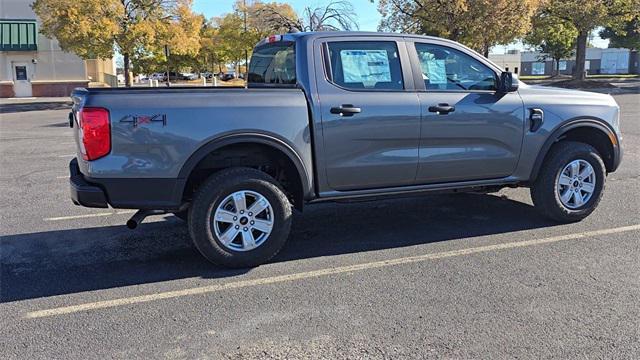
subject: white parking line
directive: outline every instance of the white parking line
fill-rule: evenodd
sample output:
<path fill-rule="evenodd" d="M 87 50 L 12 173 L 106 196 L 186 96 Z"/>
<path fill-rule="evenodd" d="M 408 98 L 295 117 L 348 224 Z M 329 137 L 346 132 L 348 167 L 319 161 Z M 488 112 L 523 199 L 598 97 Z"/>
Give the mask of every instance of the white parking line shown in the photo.
<path fill-rule="evenodd" d="M 413 263 L 466 255 L 547 244 L 570 240 L 574 240 L 603 235 L 640 230 L 640 225 L 627 226 L 537 239 L 484 246 L 392 259 L 353 265 L 322 269 L 291 274 L 256 279 L 235 281 L 207 286 L 115 299 L 54 308 L 34 311 L 25 314 L 25 318 L 40 318 L 128 305 L 201 294 L 216 292 L 225 290 L 280 283 L 325 276 Z"/>
<path fill-rule="evenodd" d="M 42 220 L 47 221 L 56 221 L 69 220 L 85 218 L 100 217 L 115 215 L 128 214 L 135 213 L 137 210 L 121 210 L 123 211 L 118 211 L 99 213 L 88 214 L 68 216 L 55 217 L 45 218 Z"/>
<path fill-rule="evenodd" d="M 57 176 L 56 179 L 68 179 L 69 177 L 69 175 L 64 175 L 66 176 Z"/>
<path fill-rule="evenodd" d="M 58 158 L 73 157 L 77 156 L 75 155 L 77 154 L 66 154 L 64 155 L 57 155 Z"/>

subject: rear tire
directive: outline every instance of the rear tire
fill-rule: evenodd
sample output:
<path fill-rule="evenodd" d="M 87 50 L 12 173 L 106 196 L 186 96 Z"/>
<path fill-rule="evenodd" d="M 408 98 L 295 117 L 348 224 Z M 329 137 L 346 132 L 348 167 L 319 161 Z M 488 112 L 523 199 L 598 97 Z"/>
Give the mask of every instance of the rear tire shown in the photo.
<path fill-rule="evenodd" d="M 537 178 L 530 189 L 533 202 L 536 208 L 545 216 L 553 220 L 564 223 L 580 221 L 593 212 L 600 202 L 605 185 L 606 175 L 606 168 L 597 150 L 590 145 L 584 143 L 569 141 L 564 141 L 554 145 L 547 157 Z"/>
<path fill-rule="evenodd" d="M 291 204 L 274 179 L 265 173 L 251 168 L 231 168 L 219 172 L 208 178 L 195 194 L 190 211 L 188 223 L 191 236 L 194 243 L 203 256 L 216 265 L 234 268 L 252 267 L 265 263 L 276 255 L 286 242 L 290 231 L 292 216 Z"/>

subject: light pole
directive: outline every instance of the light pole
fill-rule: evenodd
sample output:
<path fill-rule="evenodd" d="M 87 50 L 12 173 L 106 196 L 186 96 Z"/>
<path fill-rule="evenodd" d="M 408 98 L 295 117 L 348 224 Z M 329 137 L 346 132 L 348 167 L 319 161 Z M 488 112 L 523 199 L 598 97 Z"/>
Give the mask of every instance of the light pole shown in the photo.
<path fill-rule="evenodd" d="M 167 60 L 167 70 L 166 75 L 167 73 L 167 79 L 166 86 L 169 87 L 171 86 L 170 81 L 170 65 L 169 60 L 170 52 L 169 45 L 164 45 L 164 53 Z"/>
<path fill-rule="evenodd" d="M 246 0 L 243 0 L 243 9 L 244 33 L 245 38 L 246 40 L 247 32 L 247 11 Z M 245 45 L 245 75 L 244 77 L 246 82 L 246 78 L 248 74 L 248 51 Z"/>

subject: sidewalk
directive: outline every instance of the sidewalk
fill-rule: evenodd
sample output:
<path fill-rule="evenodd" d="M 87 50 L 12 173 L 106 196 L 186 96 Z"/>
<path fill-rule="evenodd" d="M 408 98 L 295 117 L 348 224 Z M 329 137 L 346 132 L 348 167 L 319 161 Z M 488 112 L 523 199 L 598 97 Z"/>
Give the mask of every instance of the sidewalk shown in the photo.
<path fill-rule="evenodd" d="M 26 104 L 41 103 L 64 102 L 71 102 L 71 97 L 27 97 L 25 98 L 0 98 L 0 105 L 11 104 Z"/>
<path fill-rule="evenodd" d="M 588 82 L 601 83 L 605 86 L 599 87 L 579 88 L 575 88 L 575 90 L 579 90 L 609 94 L 640 94 L 640 78 L 634 77 L 636 78 L 587 78 Z M 524 80 L 521 80 L 525 83 L 531 85 L 538 85 L 554 87 L 564 87 L 556 85 L 558 82 L 562 82 L 571 78 L 569 76 L 557 79 Z"/>
<path fill-rule="evenodd" d="M 624 94 L 640 94 L 640 86 L 632 87 L 631 86 L 627 87 L 603 88 L 576 89 L 575 90 L 587 91 L 590 92 L 594 92 L 613 95 Z M 553 86 L 552 84 L 544 86 Z"/>
<path fill-rule="evenodd" d="M 71 109 L 72 101 L 70 97 L 30 97 L 28 98 L 0 98 L 0 114 L 5 113 L 9 113 L 31 111 L 56 110 L 65 109 Z"/>

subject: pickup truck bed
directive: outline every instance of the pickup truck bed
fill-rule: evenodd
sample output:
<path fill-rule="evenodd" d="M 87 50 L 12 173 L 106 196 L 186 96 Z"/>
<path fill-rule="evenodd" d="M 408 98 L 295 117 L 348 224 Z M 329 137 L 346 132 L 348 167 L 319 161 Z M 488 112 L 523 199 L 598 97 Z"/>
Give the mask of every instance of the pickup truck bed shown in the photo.
<path fill-rule="evenodd" d="M 107 200 L 110 205 L 117 208 L 152 209 L 179 209 L 182 204 L 184 187 L 192 170 L 212 150 L 204 146 L 215 139 L 218 144 L 226 139 L 238 142 L 239 132 L 248 142 L 264 138 L 279 143 L 295 157 L 307 179 L 313 179 L 306 171 L 312 168 L 311 145 L 307 104 L 303 92 L 298 89 L 191 88 L 178 88 L 162 89 L 140 88 L 136 89 L 78 89 L 71 94 L 75 102 L 74 115 L 82 107 L 100 106 L 108 109 L 111 120 L 111 151 L 109 156 L 91 161 L 77 161 L 80 173 L 84 174 L 85 180 L 105 190 Z M 304 185 L 307 190 L 311 188 L 310 180 Z M 76 125 L 76 139 L 79 132 Z"/>

